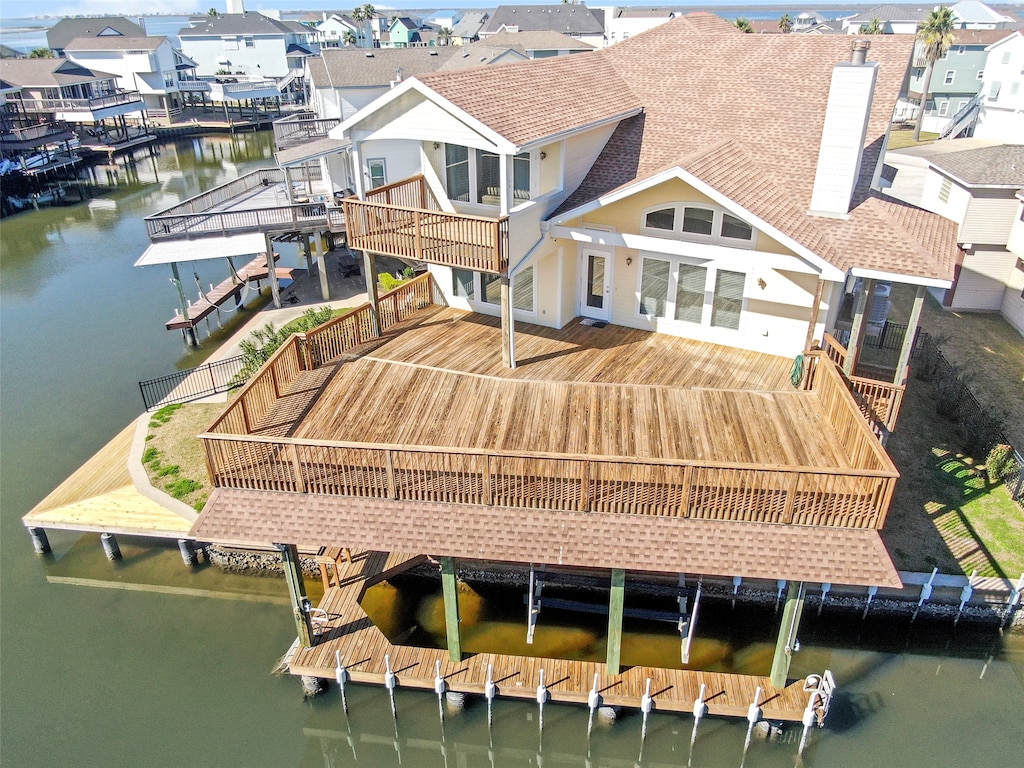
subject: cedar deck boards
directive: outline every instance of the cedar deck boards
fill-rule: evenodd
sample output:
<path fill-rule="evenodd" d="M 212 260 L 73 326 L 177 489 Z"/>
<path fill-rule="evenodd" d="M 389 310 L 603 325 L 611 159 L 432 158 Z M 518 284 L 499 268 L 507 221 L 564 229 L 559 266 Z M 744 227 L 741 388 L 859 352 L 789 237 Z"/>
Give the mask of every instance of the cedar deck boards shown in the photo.
<path fill-rule="evenodd" d="M 762 705 L 764 719 L 800 721 L 807 699 L 801 680 L 776 690 L 767 677 L 643 667 L 628 668 L 620 675 L 609 675 L 603 663 L 514 656 L 490 653 L 466 654 L 460 662 L 451 662 L 445 650 L 392 645 L 363 612 L 357 601 L 365 586 L 404 569 L 411 556 L 373 552 L 356 553 L 353 563 L 341 563 L 339 578 L 341 586 L 329 588 L 319 606 L 335 617 L 320 635 L 318 644 L 311 649 L 297 648 L 287 663 L 291 674 L 334 679 L 337 650 L 353 682 L 383 684 L 386 653 L 401 687 L 434 690 L 435 661 L 441 661 L 441 672 L 451 690 L 483 695 L 488 665 L 493 665 L 493 679 L 498 685 L 500 697 L 535 699 L 540 669 L 544 669 L 551 701 L 585 704 L 595 672 L 606 704 L 639 708 L 647 678 L 651 678 L 656 710 L 690 712 L 704 682 L 709 714 L 744 718 L 758 686 L 762 687 Z"/>
<path fill-rule="evenodd" d="M 794 390 L 788 380 L 790 360 L 613 326 L 594 328 L 574 323 L 561 331 L 520 324 L 517 334 L 518 367 L 510 370 L 501 364 L 498 320 L 451 309 L 439 309 L 352 359 L 336 361 L 320 392 L 313 392 L 304 377 L 261 423 L 255 433 L 270 436 L 493 450 L 748 463 L 769 466 L 850 468 L 846 454 L 813 394 Z"/>

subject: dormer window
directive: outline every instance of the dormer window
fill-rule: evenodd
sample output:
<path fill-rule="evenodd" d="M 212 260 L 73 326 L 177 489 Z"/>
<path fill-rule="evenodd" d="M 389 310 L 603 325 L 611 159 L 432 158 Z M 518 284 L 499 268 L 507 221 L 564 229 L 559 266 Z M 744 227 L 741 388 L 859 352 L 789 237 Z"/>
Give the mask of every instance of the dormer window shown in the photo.
<path fill-rule="evenodd" d="M 698 242 L 709 242 L 733 247 L 750 248 L 754 246 L 755 236 L 753 227 L 741 219 L 713 205 L 684 203 L 676 203 L 669 206 L 663 206 L 646 210 L 643 214 L 642 230 L 646 233 L 660 237 L 671 237 L 682 240 L 692 240 Z"/>

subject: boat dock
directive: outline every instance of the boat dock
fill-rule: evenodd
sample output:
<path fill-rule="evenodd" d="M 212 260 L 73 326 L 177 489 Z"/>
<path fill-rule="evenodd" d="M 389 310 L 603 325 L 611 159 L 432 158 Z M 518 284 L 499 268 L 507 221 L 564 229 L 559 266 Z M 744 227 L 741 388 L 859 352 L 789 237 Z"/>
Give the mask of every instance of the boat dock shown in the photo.
<path fill-rule="evenodd" d="M 269 277 L 269 272 L 266 255 L 264 254 L 249 262 L 231 276 L 209 290 L 202 293 L 197 301 L 189 304 L 187 316 L 178 311 L 165 325 L 168 330 L 194 330 L 199 323 L 221 307 L 231 298 L 240 301 L 243 288 L 250 281 L 261 281 Z M 292 280 L 292 270 L 285 268 L 275 268 L 276 277 L 280 280 Z M 275 262 L 280 258 L 279 254 L 274 253 Z"/>
<path fill-rule="evenodd" d="M 746 718 L 758 688 L 762 689 L 758 704 L 766 720 L 800 722 L 809 701 L 802 678 L 780 689 L 773 687 L 769 677 L 635 666 L 615 675 L 608 674 L 605 663 L 548 658 L 534 658 L 493 653 L 466 654 L 459 662 L 451 661 L 447 650 L 392 644 L 363 611 L 359 602 L 366 588 L 424 562 L 426 557 L 395 553 L 355 552 L 349 562 L 337 550 L 319 558 L 327 587 L 314 617 L 315 643 L 312 648 L 293 647 L 284 662 L 292 675 L 335 680 L 339 658 L 351 682 L 384 685 L 389 663 L 399 687 L 435 691 L 435 671 L 437 663 L 448 690 L 484 696 L 490 667 L 499 697 L 536 700 L 542 672 L 549 701 L 587 705 L 594 676 L 598 675 L 598 690 L 604 705 L 641 708 L 648 678 L 655 711 L 691 713 L 704 685 L 707 714 Z"/>

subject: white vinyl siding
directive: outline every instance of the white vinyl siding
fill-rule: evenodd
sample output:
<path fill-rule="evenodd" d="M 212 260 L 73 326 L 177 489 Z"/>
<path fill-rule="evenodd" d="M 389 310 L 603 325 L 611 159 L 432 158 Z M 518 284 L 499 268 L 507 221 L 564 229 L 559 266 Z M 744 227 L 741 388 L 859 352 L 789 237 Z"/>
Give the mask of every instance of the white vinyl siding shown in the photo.
<path fill-rule="evenodd" d="M 534 276 L 534 267 L 530 265 L 514 276 L 512 293 L 513 295 L 513 305 L 514 309 L 530 313 L 534 312 L 535 303 Z"/>
<path fill-rule="evenodd" d="M 971 197 L 958 238 L 959 242 L 965 242 L 1003 245 L 1007 243 L 1018 210 L 1019 202 L 1012 197 L 996 198 Z"/>

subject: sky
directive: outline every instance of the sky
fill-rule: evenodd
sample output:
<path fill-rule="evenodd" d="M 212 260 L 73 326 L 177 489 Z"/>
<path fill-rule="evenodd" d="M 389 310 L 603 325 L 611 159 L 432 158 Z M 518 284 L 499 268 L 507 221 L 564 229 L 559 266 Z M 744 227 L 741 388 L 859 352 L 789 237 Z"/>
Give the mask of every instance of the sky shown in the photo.
<path fill-rule="evenodd" d="M 213 6 L 223 13 L 226 9 L 226 0 L 0 0 L 0 16 L 6 19 L 39 16 L 170 14 L 204 13 Z M 359 4 L 357 0 L 246 0 L 246 9 L 255 11 L 267 9 L 289 11 L 299 10 L 344 9 Z M 393 0 L 373 5 L 379 9 L 403 8 L 436 8 L 483 7 L 501 2 L 482 0 L 435 0 L 436 5 L 428 0 Z M 713 6 L 730 5 L 786 5 L 792 7 L 806 4 L 789 0 L 696 0 L 681 0 L 672 3 L 664 2 L 660 4 Z M 590 5 L 658 5 L 657 1 L 645 0 L 591 0 Z M 543 4 L 546 0 L 513 0 L 520 4 Z"/>

